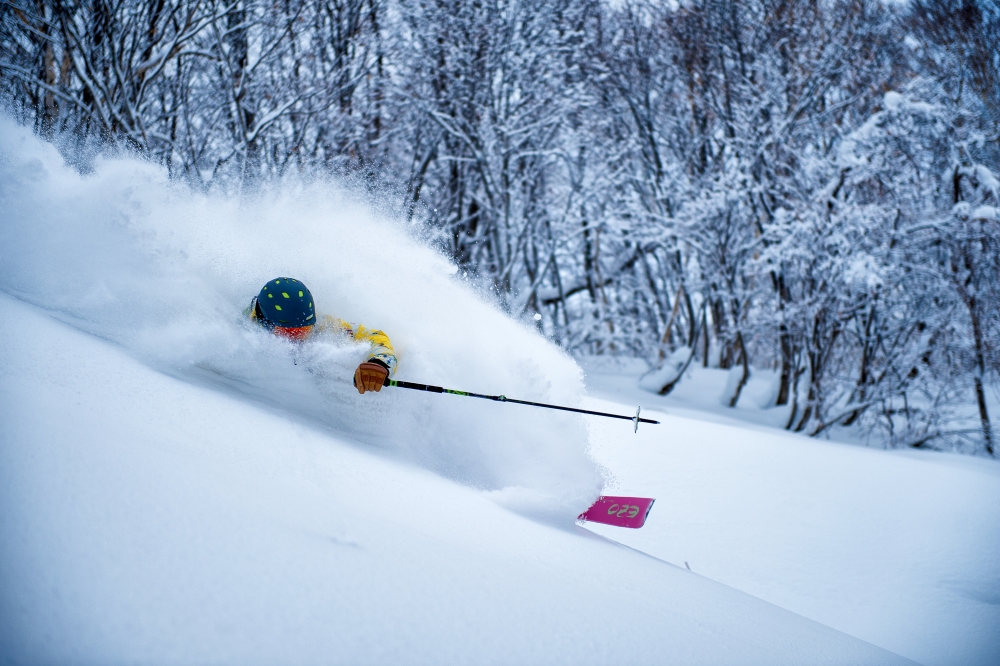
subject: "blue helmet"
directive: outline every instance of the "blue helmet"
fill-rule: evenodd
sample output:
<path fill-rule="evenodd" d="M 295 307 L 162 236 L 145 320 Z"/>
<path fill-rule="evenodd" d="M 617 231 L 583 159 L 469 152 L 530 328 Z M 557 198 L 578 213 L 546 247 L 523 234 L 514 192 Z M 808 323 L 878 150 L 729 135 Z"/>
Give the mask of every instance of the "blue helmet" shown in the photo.
<path fill-rule="evenodd" d="M 267 326 L 289 328 L 309 327 L 316 323 L 315 311 L 312 294 L 302 282 L 292 278 L 280 277 L 267 282 L 259 293 L 256 301 L 255 314 L 259 321 Z"/>

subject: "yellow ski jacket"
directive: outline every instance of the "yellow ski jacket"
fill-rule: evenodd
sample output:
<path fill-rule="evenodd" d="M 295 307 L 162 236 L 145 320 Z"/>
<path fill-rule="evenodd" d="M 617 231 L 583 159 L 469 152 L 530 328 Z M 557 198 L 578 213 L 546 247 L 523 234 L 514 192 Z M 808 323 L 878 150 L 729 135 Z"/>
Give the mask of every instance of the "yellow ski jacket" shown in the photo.
<path fill-rule="evenodd" d="M 379 361 L 389 368 L 390 375 L 394 374 L 397 363 L 397 359 L 389 337 L 381 330 L 371 329 L 359 324 L 353 323 L 324 314 L 318 321 L 312 334 L 330 332 L 348 337 L 357 342 L 370 342 L 368 359 Z"/>
<path fill-rule="evenodd" d="M 327 315 L 317 318 L 317 324 L 312 327 L 309 337 L 319 334 L 327 333 L 344 336 L 357 342 L 368 342 L 370 346 L 368 360 L 377 360 L 387 367 L 391 376 L 395 373 L 397 359 L 389 337 L 381 330 L 371 329 L 364 326 Z M 244 310 L 244 314 L 253 322 L 258 323 L 254 301 Z"/>

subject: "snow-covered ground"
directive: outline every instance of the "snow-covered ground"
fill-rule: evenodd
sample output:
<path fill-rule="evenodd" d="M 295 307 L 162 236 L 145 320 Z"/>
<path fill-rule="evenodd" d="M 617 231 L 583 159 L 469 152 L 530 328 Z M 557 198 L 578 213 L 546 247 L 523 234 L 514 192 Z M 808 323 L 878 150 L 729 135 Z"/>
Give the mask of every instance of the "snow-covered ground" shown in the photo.
<path fill-rule="evenodd" d="M 622 409 L 622 401 L 645 405 L 643 413 L 664 422 L 659 426 L 640 427 L 638 434 L 621 434 L 614 424 L 595 420 L 591 425 L 595 457 L 615 474 L 609 492 L 657 498 L 644 529 L 627 531 L 601 525 L 587 525 L 593 531 L 766 600 L 925 664 L 1000 664 L 1000 461 L 924 451 L 892 451 L 821 441 L 752 422 L 784 421 L 780 410 L 755 410 L 751 392 L 745 411 L 721 407 L 726 371 L 698 370 L 669 397 L 659 397 L 638 389 L 635 370 L 594 366 L 588 368 L 587 379 L 594 409 Z"/>
<path fill-rule="evenodd" d="M 587 398 L 580 367 L 525 326 L 509 320 L 453 277 L 449 264 L 398 228 L 329 186 L 286 184 L 248 204 L 194 194 L 167 182 L 160 170 L 131 160 L 103 161 L 85 178 L 64 167 L 56 152 L 5 120 L 0 122 L 0 436 L 0 660 L 15 663 L 509 663 L 513 664 L 872 663 L 996 663 L 1000 476 L 996 462 L 936 454 L 902 454 L 817 442 L 640 394 L 630 374 L 590 372 Z M 386 328 L 400 352 L 400 378 L 629 413 L 636 402 L 666 409 L 662 425 L 640 428 L 512 405 L 388 389 L 377 395 L 352 395 L 349 372 L 365 350 L 330 339 L 291 346 L 247 325 L 238 313 L 263 281 L 285 273 L 309 283 L 321 309 Z M 657 497 L 648 525 L 638 532 L 575 526 L 573 518 L 602 490 Z"/>
<path fill-rule="evenodd" d="M 904 663 L 899 657 L 718 583 L 570 527 L 563 529 L 509 512 L 485 493 L 343 440 L 291 414 L 156 372 L 112 345 L 56 321 L 36 309 L 4 295 L 0 297 L 0 412 L 4 437 L 0 453 L 0 651 L 10 663 L 268 663 L 418 664 Z"/>

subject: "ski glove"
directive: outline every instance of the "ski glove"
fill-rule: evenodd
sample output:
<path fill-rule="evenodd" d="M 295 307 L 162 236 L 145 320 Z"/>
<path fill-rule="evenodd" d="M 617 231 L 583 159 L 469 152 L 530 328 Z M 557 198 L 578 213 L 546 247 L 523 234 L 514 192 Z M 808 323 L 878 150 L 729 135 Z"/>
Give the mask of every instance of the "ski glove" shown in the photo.
<path fill-rule="evenodd" d="M 354 377 L 354 385 L 358 390 L 360 394 L 364 394 L 366 390 L 371 391 L 379 392 L 383 386 L 388 373 L 388 368 L 383 364 L 376 361 L 370 360 L 360 364 L 356 370 Z"/>

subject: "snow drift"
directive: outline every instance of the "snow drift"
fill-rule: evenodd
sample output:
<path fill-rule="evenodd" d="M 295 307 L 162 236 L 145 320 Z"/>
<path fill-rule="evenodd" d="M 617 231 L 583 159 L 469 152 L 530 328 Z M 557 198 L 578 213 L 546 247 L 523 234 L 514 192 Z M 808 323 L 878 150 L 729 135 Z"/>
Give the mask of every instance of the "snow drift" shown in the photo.
<path fill-rule="evenodd" d="M 494 491 L 498 500 L 529 512 L 543 500 L 567 521 L 599 492 L 602 478 L 587 454 L 587 430 L 581 418 L 537 409 L 393 389 L 359 397 L 349 380 L 366 347 L 329 340 L 293 345 L 249 326 L 241 312 L 266 279 L 295 276 L 311 288 L 319 311 L 384 329 L 392 338 L 400 360 L 397 378 L 540 401 L 578 405 L 583 392 L 582 373 L 574 361 L 526 326 L 507 317 L 456 278 L 454 267 L 392 220 L 380 216 L 333 182 L 272 184 L 241 198 L 197 193 L 168 180 L 165 170 L 136 159 L 100 159 L 91 174 L 81 175 L 65 164 L 57 151 L 8 119 L 0 120 L 0 290 L 45 309 L 78 328 L 117 343 L 148 364 L 169 374 L 247 396 L 308 418 L 311 422 L 476 488 Z"/>
<path fill-rule="evenodd" d="M 575 529 L 557 529 L 513 514 L 487 500 L 489 495 L 303 425 L 299 414 L 276 413 L 249 400 L 167 376 L 129 357 L 125 350 L 61 324 L 34 307 L 0 293 L 0 599 L 0 664 L 436 664 L 598 665 L 617 664 L 910 664 L 873 646 L 687 571 Z"/>

